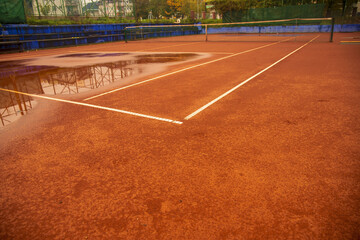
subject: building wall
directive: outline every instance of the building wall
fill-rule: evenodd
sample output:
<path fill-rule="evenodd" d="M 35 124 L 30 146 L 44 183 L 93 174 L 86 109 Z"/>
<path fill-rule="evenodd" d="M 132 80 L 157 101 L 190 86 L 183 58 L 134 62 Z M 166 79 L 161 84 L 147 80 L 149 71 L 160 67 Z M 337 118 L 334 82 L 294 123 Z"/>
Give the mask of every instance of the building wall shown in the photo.
<path fill-rule="evenodd" d="M 116 7 L 116 16 L 125 17 L 131 15 L 133 15 L 133 5 L 131 1 L 129 0 L 118 0 L 120 1 L 116 1 L 116 5 L 114 2 L 105 2 L 105 8 L 103 3 L 102 2 L 99 6 L 100 15 L 105 12 L 104 8 L 105 9 L 106 7 L 106 15 L 110 17 L 115 17 L 115 5 Z"/>
<path fill-rule="evenodd" d="M 76 15 L 80 15 L 81 13 L 81 5 L 80 0 L 51 0 L 53 1 L 45 0 L 38 0 L 37 2 L 33 0 L 32 8 L 33 6 L 33 12 L 34 16 L 39 16 L 39 10 L 41 16 L 59 16 Z"/>

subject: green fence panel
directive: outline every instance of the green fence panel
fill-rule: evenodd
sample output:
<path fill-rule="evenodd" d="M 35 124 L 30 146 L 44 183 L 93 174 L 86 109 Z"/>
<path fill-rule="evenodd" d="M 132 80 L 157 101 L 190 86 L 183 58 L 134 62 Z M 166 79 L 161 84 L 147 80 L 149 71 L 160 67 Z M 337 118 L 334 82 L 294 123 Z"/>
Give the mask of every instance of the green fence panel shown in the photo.
<path fill-rule="evenodd" d="M 0 23 L 3 24 L 11 24 L 26 23 L 26 18 L 24 8 L 24 4 L 23 0 L 0 0 Z"/>
<path fill-rule="evenodd" d="M 304 5 L 295 5 L 279 7 L 271 8 L 262 8 L 234 11 L 226 12 L 223 16 L 223 22 L 242 22 L 255 21 L 276 20 L 281 19 L 304 18 L 319 18 L 324 17 L 324 12 L 325 4 L 306 4 Z"/>

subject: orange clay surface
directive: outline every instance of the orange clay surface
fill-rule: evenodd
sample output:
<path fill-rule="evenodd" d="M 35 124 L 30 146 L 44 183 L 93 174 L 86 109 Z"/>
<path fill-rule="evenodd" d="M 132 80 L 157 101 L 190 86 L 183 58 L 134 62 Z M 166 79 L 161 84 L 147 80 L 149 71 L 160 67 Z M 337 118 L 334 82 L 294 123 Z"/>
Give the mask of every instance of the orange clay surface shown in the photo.
<path fill-rule="evenodd" d="M 263 239 L 360 239 L 360 229 L 360 45 L 343 45 L 339 42 L 358 33 L 336 34 L 334 42 L 311 43 L 189 120 L 183 120 L 186 116 L 299 47 L 306 42 L 291 42 L 281 43 L 192 69 L 87 101 L 87 103 L 162 117 L 185 122 L 179 125 L 109 111 L 42 99 L 28 115 L 0 130 L 0 239 L 7 239 Z M 196 52 L 211 53 L 210 57 L 174 65 L 158 73 L 135 80 L 139 81 L 268 44 L 263 42 L 226 42 L 160 43 L 159 42 L 123 42 L 44 50 L 33 52 L 1 55 L 1 61 L 79 52 Z M 84 103 L 83 99 L 74 96 L 72 100 Z"/>

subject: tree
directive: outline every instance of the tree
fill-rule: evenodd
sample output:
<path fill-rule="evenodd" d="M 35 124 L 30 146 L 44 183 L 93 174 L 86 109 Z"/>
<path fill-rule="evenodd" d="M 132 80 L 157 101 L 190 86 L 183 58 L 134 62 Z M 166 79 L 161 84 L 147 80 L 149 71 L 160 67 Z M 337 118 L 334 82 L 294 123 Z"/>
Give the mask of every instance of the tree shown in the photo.
<path fill-rule="evenodd" d="M 149 10 L 148 8 L 149 4 L 149 0 L 133 0 L 134 16 L 137 23 L 140 18 L 147 18 Z"/>
<path fill-rule="evenodd" d="M 338 17 L 336 16 L 341 16 L 343 17 L 350 16 L 352 15 L 353 5 L 357 3 L 359 1 L 355 0 L 324 0 L 327 6 L 327 16 Z"/>
<path fill-rule="evenodd" d="M 196 2 L 191 0 L 182 0 L 181 11 L 180 10 L 182 17 L 187 16 L 189 16 L 192 9 L 196 9 Z"/>
<path fill-rule="evenodd" d="M 150 0 L 149 3 L 148 7 L 148 11 L 151 11 L 153 16 L 156 18 L 158 18 L 165 15 L 165 11 L 170 11 L 169 6 L 167 4 L 166 0 Z"/>
<path fill-rule="evenodd" d="M 182 0 L 168 0 L 166 1 L 168 6 L 169 6 L 169 12 L 166 11 L 166 13 L 168 16 L 173 15 L 175 15 L 182 10 Z"/>
<path fill-rule="evenodd" d="M 246 0 L 215 0 L 211 1 L 211 3 L 214 7 L 215 10 L 221 14 L 223 14 L 227 12 L 241 10 L 239 9 L 244 9 L 244 8 L 246 4 Z"/>

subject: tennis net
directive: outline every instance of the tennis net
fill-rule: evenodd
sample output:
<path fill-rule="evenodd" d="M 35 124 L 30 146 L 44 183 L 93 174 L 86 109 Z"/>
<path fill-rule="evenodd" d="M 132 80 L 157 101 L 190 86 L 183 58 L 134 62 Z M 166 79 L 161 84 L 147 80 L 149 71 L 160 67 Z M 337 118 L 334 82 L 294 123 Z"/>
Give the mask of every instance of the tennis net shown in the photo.
<path fill-rule="evenodd" d="M 125 28 L 125 41 L 137 40 L 158 41 L 208 41 L 229 42 L 246 41 L 250 42 L 255 41 L 307 41 L 313 38 L 314 36 L 319 35 L 318 41 L 331 42 L 333 38 L 334 26 L 334 18 L 297 18 L 295 19 L 289 19 L 265 21 L 246 22 L 207 24 L 155 25 L 133 26 Z"/>

